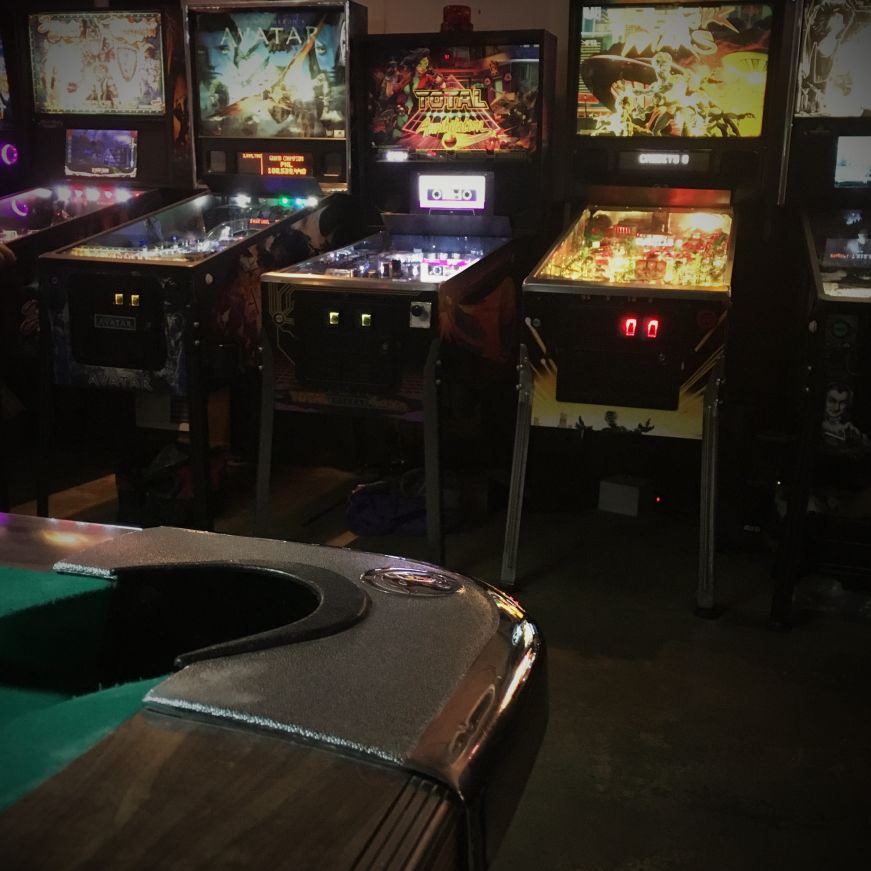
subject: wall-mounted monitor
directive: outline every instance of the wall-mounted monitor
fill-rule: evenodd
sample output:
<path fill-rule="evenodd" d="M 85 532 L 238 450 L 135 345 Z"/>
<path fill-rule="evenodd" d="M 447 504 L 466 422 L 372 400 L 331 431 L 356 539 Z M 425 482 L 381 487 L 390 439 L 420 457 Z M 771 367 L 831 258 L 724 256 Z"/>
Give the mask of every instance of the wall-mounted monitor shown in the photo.
<path fill-rule="evenodd" d="M 198 12 L 193 15 L 192 49 L 194 85 L 198 98 L 198 131 L 201 136 L 232 138 L 345 139 L 347 130 L 346 105 L 346 25 L 344 9 L 302 6 L 259 10 L 253 9 Z"/>
<path fill-rule="evenodd" d="M 5 57 L 5 48 L 3 42 L 2 35 L 0 35 L 0 128 L 6 125 L 12 120 L 11 116 L 10 89 Z"/>
<path fill-rule="evenodd" d="M 160 12 L 85 12 L 34 13 L 29 19 L 30 52 L 35 112 L 48 114 L 119 115 L 161 116 L 165 111 L 161 19 Z"/>
<path fill-rule="evenodd" d="M 583 5 L 580 11 L 579 55 L 575 60 L 577 79 L 575 132 L 581 136 L 721 138 L 758 136 L 762 134 L 773 4 L 737 3 L 718 5 L 693 3 L 667 5 Z"/>
<path fill-rule="evenodd" d="M 834 174 L 834 181 L 835 187 L 871 187 L 871 136 L 840 136 L 837 141 L 837 145 Z"/>
<path fill-rule="evenodd" d="M 808 0 L 805 4 L 797 96 L 796 115 L 803 117 L 859 117 L 871 114 L 871 11 L 869 2 L 834 2 L 830 0 Z"/>
<path fill-rule="evenodd" d="M 418 43 L 403 45 L 387 41 L 370 45 L 366 63 L 367 99 L 367 138 L 378 160 L 395 161 L 401 159 L 432 160 L 468 157 L 527 158 L 537 150 L 539 131 L 541 71 L 541 45 L 531 44 L 470 44 L 446 45 L 440 40 L 433 46 Z"/>
<path fill-rule="evenodd" d="M 65 157 L 65 175 L 101 178 L 132 178 L 136 176 L 137 168 L 137 130 L 80 129 L 67 129 L 66 134 Z"/>

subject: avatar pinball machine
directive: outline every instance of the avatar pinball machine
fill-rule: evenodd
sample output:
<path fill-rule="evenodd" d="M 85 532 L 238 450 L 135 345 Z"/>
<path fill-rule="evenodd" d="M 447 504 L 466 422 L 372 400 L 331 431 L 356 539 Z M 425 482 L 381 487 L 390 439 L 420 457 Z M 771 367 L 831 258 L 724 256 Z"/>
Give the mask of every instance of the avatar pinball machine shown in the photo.
<path fill-rule="evenodd" d="M 511 585 L 516 580 L 520 517 L 531 427 L 554 427 L 635 437 L 703 440 L 702 505 L 699 605 L 703 613 L 713 609 L 713 541 L 716 482 L 716 421 L 727 315 L 731 307 L 733 284 L 748 258 L 776 151 L 778 107 L 775 83 L 784 73 L 768 63 L 778 56 L 780 34 L 792 19 L 773 4 L 656 3 L 618 2 L 603 4 L 571 3 L 569 88 L 571 175 L 568 186 L 581 212 L 524 283 L 524 324 L 520 392 L 502 581 Z M 744 288 L 746 307 L 754 289 Z"/>
<path fill-rule="evenodd" d="M 15 177 L 37 185 L 0 196 L 0 240 L 16 259 L 3 270 L 2 354 L 8 413 L 17 416 L 25 409 L 31 416 L 39 414 L 39 364 L 40 310 L 37 286 L 37 256 L 122 222 L 190 192 L 195 184 L 190 142 L 174 138 L 173 100 L 186 101 L 186 77 L 179 11 L 167 8 L 121 12 L 91 11 L 73 12 L 45 3 L 31 13 L 4 14 L 0 36 L 11 48 L 0 62 L 0 99 L 3 105 L 0 127 L 0 165 L 26 168 Z M 0 169 L 0 185 L 8 189 L 8 180 Z M 13 128 L 5 129 L 11 111 Z"/>
<path fill-rule="evenodd" d="M 795 86 L 795 110 L 786 175 L 783 250 L 804 252 L 782 264 L 793 288 L 798 288 L 801 339 L 797 350 L 800 421 L 797 454 L 785 497 L 786 511 L 776 564 L 771 619 L 774 626 L 789 627 L 794 588 L 803 573 L 813 572 L 866 588 L 871 577 L 871 517 L 865 496 L 871 483 L 871 198 L 871 2 L 836 4 L 813 0 L 804 4 L 800 55 Z"/>
<path fill-rule="evenodd" d="M 264 275 L 264 372 L 256 528 L 266 523 L 274 410 L 344 412 L 423 420 L 428 542 L 434 562 L 442 561 L 439 391 L 449 383 L 486 384 L 502 378 L 509 393 L 516 351 L 519 282 L 537 242 L 530 229 L 540 226 L 549 196 L 546 181 L 555 38 L 543 31 L 372 35 L 358 44 L 367 87 L 359 101 L 361 149 L 360 168 L 364 198 L 382 212 L 384 230 L 286 270 Z M 512 220 L 522 229 L 514 234 Z"/>
<path fill-rule="evenodd" d="M 188 36 L 189 75 L 194 95 L 193 139 L 199 177 L 211 188 L 138 220 L 49 254 L 41 260 L 41 284 L 51 325 L 54 383 L 137 391 L 139 420 L 147 424 L 156 402 L 188 419 L 193 484 L 192 523 L 207 528 L 212 522 L 207 404 L 210 386 L 235 383 L 246 373 L 255 373 L 260 331 L 260 275 L 329 248 L 329 236 L 347 207 L 338 192 L 324 198 L 321 183 L 336 190 L 347 182 L 349 148 L 346 128 L 349 111 L 346 75 L 349 36 L 365 27 L 365 10 L 352 3 L 256 4 L 217 1 L 182 5 Z"/>

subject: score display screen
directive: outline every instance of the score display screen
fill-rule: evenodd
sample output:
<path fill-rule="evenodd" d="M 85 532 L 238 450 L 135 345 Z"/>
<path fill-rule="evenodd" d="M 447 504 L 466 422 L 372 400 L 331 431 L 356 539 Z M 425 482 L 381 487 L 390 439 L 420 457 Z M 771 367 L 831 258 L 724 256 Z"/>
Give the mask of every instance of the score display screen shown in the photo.
<path fill-rule="evenodd" d="M 834 175 L 834 187 L 871 187 L 871 136 L 839 136 L 837 142 L 837 146 Z"/>
<path fill-rule="evenodd" d="M 238 169 L 239 173 L 266 176 L 291 177 L 308 177 L 312 175 L 312 155 L 299 153 L 270 153 L 247 151 L 237 153 Z"/>
<path fill-rule="evenodd" d="M 198 100 L 198 131 L 201 136 L 243 138 L 346 138 L 346 44 L 345 15 L 341 9 L 283 8 L 272 10 L 251 10 L 199 13 L 194 16 L 192 40 L 193 64 Z"/>
<path fill-rule="evenodd" d="M 527 158 L 537 149 L 539 116 L 540 52 L 539 45 L 479 45 L 435 47 L 420 44 L 396 45 L 369 45 L 366 71 L 368 107 L 367 128 L 368 141 L 378 160 L 395 160 L 397 154 L 404 154 L 416 160 L 435 160 L 457 157 Z"/>
<path fill-rule="evenodd" d="M 649 317 L 639 318 L 635 316 L 625 316 L 620 319 L 619 324 L 619 331 L 621 335 L 627 338 L 639 338 L 653 340 L 659 337 L 661 321 L 660 317 Z"/>
<path fill-rule="evenodd" d="M 134 178 L 137 173 L 137 145 L 138 133 L 134 130 L 79 130 L 67 129 L 66 134 L 65 159 L 65 175 L 101 178 Z"/>
<path fill-rule="evenodd" d="M 165 113 L 161 19 L 160 12 L 130 12 L 121 13 L 105 12 L 50 13 L 30 15 L 30 54 L 33 86 L 34 110 L 38 113 L 161 115 Z"/>
<path fill-rule="evenodd" d="M 697 5 L 681 4 L 666 6 L 584 6 L 581 11 L 580 50 L 578 60 L 576 134 L 589 136 L 721 138 L 732 137 L 756 137 L 761 136 L 768 63 L 768 50 L 772 24 L 772 4 Z"/>
<path fill-rule="evenodd" d="M 0 129 L 12 120 L 10 110 L 10 90 L 5 58 L 5 52 L 2 37 L 0 35 Z"/>

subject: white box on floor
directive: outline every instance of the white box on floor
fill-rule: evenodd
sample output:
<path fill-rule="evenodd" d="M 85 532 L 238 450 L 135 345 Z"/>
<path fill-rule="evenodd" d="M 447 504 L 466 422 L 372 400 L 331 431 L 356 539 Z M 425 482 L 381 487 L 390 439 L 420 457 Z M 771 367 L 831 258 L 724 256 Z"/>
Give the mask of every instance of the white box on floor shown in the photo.
<path fill-rule="evenodd" d="M 641 478 L 625 475 L 615 475 L 600 480 L 598 506 L 599 510 L 629 516 L 636 517 L 650 506 L 652 499 L 652 482 L 648 479 Z"/>

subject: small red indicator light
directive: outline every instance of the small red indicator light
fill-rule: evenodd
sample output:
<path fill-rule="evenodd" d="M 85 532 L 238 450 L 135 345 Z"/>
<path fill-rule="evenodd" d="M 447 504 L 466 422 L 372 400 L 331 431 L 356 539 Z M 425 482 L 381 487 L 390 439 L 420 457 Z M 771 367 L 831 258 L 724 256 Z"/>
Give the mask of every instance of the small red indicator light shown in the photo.
<path fill-rule="evenodd" d="M 662 502 L 662 498 L 660 496 L 656 496 L 655 498 L 655 502 L 658 504 L 660 504 Z"/>
<path fill-rule="evenodd" d="M 636 335 L 637 327 L 637 318 L 633 317 L 627 317 L 622 320 L 621 327 L 621 332 L 628 337 L 633 337 Z"/>
<path fill-rule="evenodd" d="M 646 332 L 647 338 L 652 339 L 657 338 L 660 324 L 659 318 L 651 318 L 646 321 Z"/>

